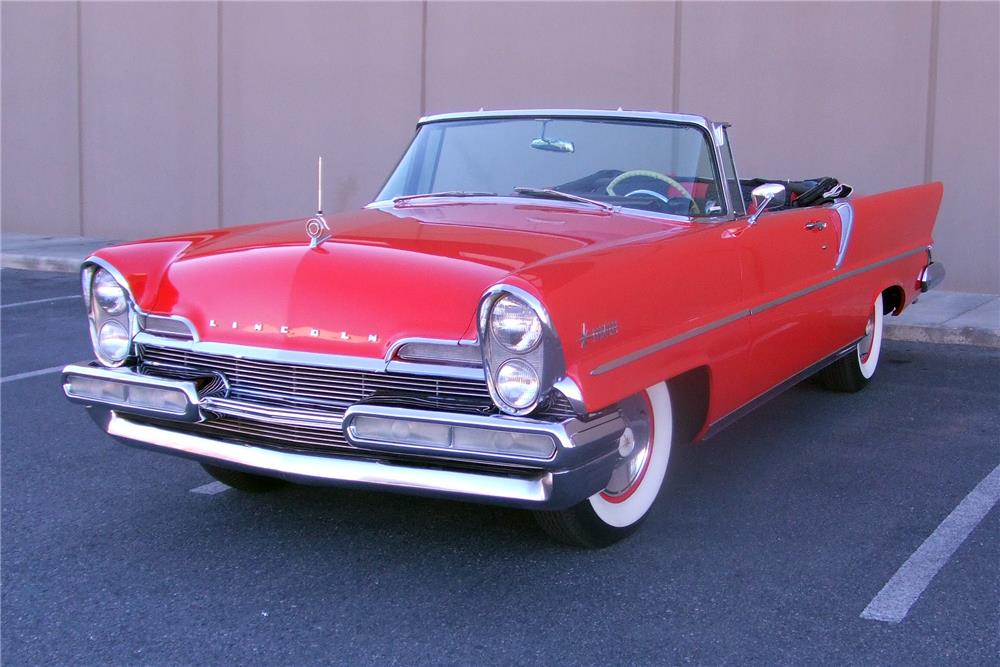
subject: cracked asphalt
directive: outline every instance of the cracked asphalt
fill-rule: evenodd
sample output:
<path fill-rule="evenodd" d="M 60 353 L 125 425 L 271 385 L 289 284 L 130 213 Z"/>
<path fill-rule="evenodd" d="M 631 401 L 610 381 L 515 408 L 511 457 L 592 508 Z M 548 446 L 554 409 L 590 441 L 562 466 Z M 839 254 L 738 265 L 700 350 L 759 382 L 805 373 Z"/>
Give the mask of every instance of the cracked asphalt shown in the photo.
<path fill-rule="evenodd" d="M 858 395 L 831 394 L 807 380 L 702 445 L 675 448 L 666 487 L 639 534 L 601 552 L 565 548 L 547 540 L 528 514 L 511 510 L 379 493 L 292 486 L 267 495 L 191 493 L 212 480 L 195 463 L 117 445 L 62 396 L 58 372 L 0 383 L 0 491 L 2 495 L 0 648 L 4 665 L 199 665 L 203 664 L 496 665 L 538 663 L 574 665 L 729 664 L 998 664 L 1000 660 L 1000 509 L 994 506 L 942 567 L 900 623 L 865 620 L 859 615 L 890 578 L 953 509 L 1000 463 L 1000 350 L 889 342 L 874 384 Z M 18 306 L 25 301 L 79 294 L 77 276 L 2 270 L 2 374 L 3 378 L 91 357 L 82 300 L 66 299 Z"/>

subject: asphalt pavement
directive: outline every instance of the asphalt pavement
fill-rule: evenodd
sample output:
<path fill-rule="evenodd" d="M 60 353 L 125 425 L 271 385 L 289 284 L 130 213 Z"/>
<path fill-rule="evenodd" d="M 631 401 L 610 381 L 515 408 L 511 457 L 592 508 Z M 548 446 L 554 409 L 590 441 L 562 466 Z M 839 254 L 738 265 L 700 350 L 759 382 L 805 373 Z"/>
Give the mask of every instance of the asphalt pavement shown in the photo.
<path fill-rule="evenodd" d="M 856 395 L 831 394 L 805 381 L 704 444 L 676 448 L 665 488 L 644 526 L 634 537 L 605 550 L 587 552 L 550 543 L 526 512 L 380 493 L 291 486 L 268 495 L 247 495 L 215 484 L 195 463 L 117 445 L 62 396 L 58 371 L 32 374 L 91 356 L 83 305 L 75 275 L 2 270 L 2 319 L 0 481 L 2 485 L 0 655 L 4 665 L 191 665 L 212 664 L 477 665 L 542 663 L 571 665 L 722 664 L 999 664 L 1000 649 L 1000 509 L 992 504 L 950 554 L 933 550 L 939 566 L 898 623 L 861 617 L 886 584 L 932 539 L 1000 464 L 1000 349 L 889 341 L 874 385 Z"/>

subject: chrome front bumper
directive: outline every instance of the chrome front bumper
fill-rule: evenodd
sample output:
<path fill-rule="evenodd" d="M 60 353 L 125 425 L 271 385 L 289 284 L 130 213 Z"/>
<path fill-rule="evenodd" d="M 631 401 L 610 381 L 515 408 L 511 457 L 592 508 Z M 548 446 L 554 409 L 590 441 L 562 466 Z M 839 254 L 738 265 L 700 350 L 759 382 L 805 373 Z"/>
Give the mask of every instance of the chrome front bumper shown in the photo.
<path fill-rule="evenodd" d="M 572 419 L 559 423 L 498 415 L 474 415 L 362 403 L 349 407 L 343 420 L 334 416 L 211 396 L 199 397 L 194 383 L 142 375 L 129 368 L 106 368 L 90 364 L 68 365 L 63 371 L 64 392 L 71 401 L 85 405 L 96 422 L 111 435 L 130 445 L 151 449 L 215 465 L 311 484 L 371 488 L 533 509 L 561 509 L 577 503 L 604 488 L 619 457 L 617 444 L 626 424 L 616 411 L 587 421 Z M 458 452 L 445 445 L 431 446 L 352 439 L 351 421 L 362 415 L 394 418 L 483 430 L 484 439 L 491 430 L 549 436 L 555 443 L 554 454 L 546 459 L 491 452 Z M 180 426 L 212 420 L 218 413 L 296 426 L 322 427 L 344 432 L 350 445 L 348 457 L 342 449 L 315 453 L 254 444 L 191 432 Z M 117 401 L 72 395 L 70 377 L 81 376 L 123 385 L 178 390 L 187 398 L 185 405 L 168 412 L 128 404 L 128 390 Z M 170 429 L 170 422 L 178 422 L 178 430 Z"/>

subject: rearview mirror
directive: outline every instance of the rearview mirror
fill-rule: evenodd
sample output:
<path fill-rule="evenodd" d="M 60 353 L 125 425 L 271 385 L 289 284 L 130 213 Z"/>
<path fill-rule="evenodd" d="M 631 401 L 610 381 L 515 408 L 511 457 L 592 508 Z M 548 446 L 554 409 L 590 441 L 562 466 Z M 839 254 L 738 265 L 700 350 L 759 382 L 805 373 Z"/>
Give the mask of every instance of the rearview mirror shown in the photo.
<path fill-rule="evenodd" d="M 530 146 L 534 149 L 567 153 L 572 153 L 576 150 L 572 142 L 555 139 L 551 139 L 543 137 L 532 139 Z"/>
<path fill-rule="evenodd" d="M 787 193 L 784 185 L 777 183 L 765 183 L 753 189 L 751 194 L 755 210 L 748 220 L 748 224 L 752 225 L 756 223 L 757 219 L 763 212 L 769 208 L 776 208 L 786 205 Z"/>

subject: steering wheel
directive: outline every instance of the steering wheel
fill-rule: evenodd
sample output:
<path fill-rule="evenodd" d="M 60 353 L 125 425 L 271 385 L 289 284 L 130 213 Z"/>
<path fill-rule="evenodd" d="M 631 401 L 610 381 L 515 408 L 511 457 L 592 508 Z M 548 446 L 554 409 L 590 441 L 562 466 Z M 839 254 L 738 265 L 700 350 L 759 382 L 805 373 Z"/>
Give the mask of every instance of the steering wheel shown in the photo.
<path fill-rule="evenodd" d="M 608 194 L 612 196 L 618 196 L 614 190 L 615 186 L 628 178 L 640 176 L 653 178 L 664 182 L 677 190 L 686 198 L 692 201 L 692 212 L 699 215 L 701 212 L 694 198 L 684 186 L 674 179 L 664 174 L 649 170 L 629 170 L 620 174 L 609 183 L 606 189 Z M 633 194 L 640 191 L 634 191 L 628 194 Z"/>
<path fill-rule="evenodd" d="M 666 204 L 669 204 L 669 198 L 664 195 L 654 191 L 645 189 L 637 189 L 639 190 L 634 190 L 624 195 L 626 197 L 630 197 L 634 195 L 643 195 L 652 196 L 660 200 Z"/>

